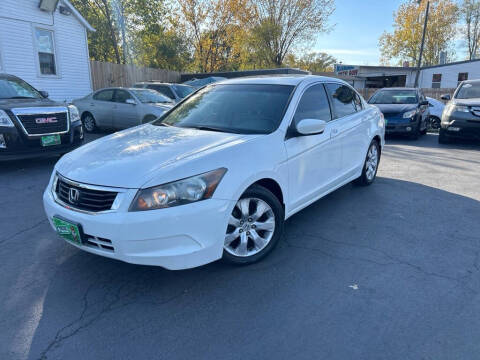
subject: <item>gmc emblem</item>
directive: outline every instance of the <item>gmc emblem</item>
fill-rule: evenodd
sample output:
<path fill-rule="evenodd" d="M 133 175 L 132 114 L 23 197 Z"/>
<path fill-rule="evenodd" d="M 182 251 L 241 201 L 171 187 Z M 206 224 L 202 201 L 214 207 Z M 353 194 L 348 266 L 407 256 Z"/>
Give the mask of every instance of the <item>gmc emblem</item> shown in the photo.
<path fill-rule="evenodd" d="M 36 124 L 42 124 L 57 123 L 58 121 L 56 117 L 46 117 L 42 118 L 36 118 L 35 120 Z"/>

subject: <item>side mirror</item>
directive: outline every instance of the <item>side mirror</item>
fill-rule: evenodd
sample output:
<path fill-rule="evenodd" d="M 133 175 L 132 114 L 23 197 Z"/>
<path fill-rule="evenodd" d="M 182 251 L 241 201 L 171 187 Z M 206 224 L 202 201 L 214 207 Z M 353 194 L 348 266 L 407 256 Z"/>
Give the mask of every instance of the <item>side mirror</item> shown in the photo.
<path fill-rule="evenodd" d="M 40 95 L 44 97 L 44 98 L 48 98 L 49 94 L 47 91 L 39 91 Z"/>
<path fill-rule="evenodd" d="M 296 124 L 296 128 L 297 132 L 301 135 L 309 135 L 320 134 L 324 132 L 327 123 L 323 120 L 315 119 L 302 119 Z"/>
<path fill-rule="evenodd" d="M 136 105 L 136 104 L 135 100 L 130 98 L 131 99 L 126 99 L 125 102 L 127 104 Z"/>
<path fill-rule="evenodd" d="M 426 100 L 422 101 L 419 103 L 419 106 L 428 106 L 429 104 L 430 103 Z"/>
<path fill-rule="evenodd" d="M 441 96 L 441 99 L 444 100 L 448 101 L 451 100 L 451 95 L 449 94 L 445 94 Z"/>

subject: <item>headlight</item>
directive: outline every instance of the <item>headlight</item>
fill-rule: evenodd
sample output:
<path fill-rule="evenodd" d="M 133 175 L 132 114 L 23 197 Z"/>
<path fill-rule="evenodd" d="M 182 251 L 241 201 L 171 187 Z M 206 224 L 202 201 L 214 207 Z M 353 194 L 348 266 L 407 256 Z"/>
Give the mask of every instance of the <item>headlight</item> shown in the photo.
<path fill-rule="evenodd" d="M 467 106 L 460 105 L 448 104 L 444 109 L 443 115 L 449 116 L 450 115 L 454 112 L 466 112 L 466 113 L 470 112 L 469 107 Z"/>
<path fill-rule="evenodd" d="M 77 107 L 73 105 L 69 105 L 68 108 L 69 112 L 70 122 L 73 123 L 81 120 L 80 117 L 80 115 Z"/>
<path fill-rule="evenodd" d="M 411 118 L 416 115 L 417 111 L 417 109 L 415 109 L 404 113 L 403 116 L 403 118 Z"/>
<path fill-rule="evenodd" d="M 0 126 L 10 127 L 14 127 L 14 125 L 10 118 L 6 112 L 2 110 L 0 110 Z"/>
<path fill-rule="evenodd" d="M 214 192 L 227 170 L 223 167 L 206 173 L 166 184 L 139 190 L 130 207 L 129 211 L 141 211 L 159 209 L 182 205 L 211 198 Z"/>

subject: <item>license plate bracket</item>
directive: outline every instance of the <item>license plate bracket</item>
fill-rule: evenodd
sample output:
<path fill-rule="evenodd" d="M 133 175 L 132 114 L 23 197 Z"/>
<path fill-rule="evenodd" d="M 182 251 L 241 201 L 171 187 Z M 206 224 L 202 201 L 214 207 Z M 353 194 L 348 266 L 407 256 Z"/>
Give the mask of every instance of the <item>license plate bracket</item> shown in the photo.
<path fill-rule="evenodd" d="M 59 235 L 66 240 L 74 244 L 78 245 L 82 245 L 83 233 L 81 225 L 62 218 L 58 216 L 53 216 L 52 220 L 58 235 Z"/>
<path fill-rule="evenodd" d="M 46 135 L 41 137 L 41 145 L 44 147 L 57 145 L 61 144 L 61 138 L 59 134 L 55 134 L 53 135 Z"/>

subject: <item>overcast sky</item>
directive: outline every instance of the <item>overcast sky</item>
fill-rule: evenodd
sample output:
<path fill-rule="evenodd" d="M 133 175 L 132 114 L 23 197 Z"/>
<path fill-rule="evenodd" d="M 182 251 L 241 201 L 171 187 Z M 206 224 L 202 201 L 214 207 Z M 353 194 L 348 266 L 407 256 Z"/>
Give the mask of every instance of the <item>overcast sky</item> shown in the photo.
<path fill-rule="evenodd" d="M 380 56 L 378 45 L 378 40 L 384 30 L 391 31 L 393 22 L 393 13 L 403 1 L 401 0 L 336 0 L 336 9 L 330 19 L 330 23 L 335 25 L 333 31 L 327 34 L 322 34 L 318 38 L 314 51 L 321 51 L 332 55 L 344 64 L 365 65 L 378 65 Z M 457 57 L 462 58 L 464 55 L 462 49 L 457 49 Z"/>

